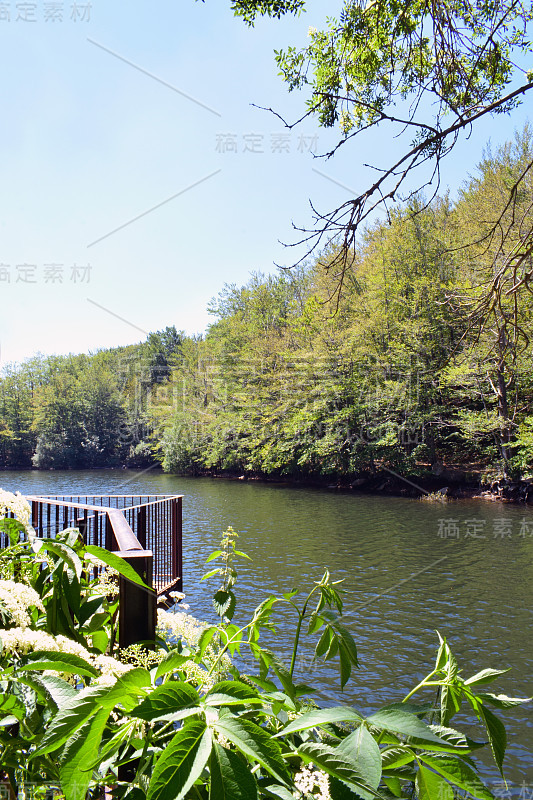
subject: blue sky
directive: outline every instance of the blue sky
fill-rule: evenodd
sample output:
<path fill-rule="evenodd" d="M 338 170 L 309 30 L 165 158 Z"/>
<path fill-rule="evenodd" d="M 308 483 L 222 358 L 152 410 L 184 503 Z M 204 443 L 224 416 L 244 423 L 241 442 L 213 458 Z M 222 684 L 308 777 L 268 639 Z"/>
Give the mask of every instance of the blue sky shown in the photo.
<path fill-rule="evenodd" d="M 0 2 L 0 45 L 2 117 L 0 132 L 0 294 L 0 366 L 36 353 L 84 352 L 142 340 L 146 332 L 174 325 L 190 334 L 202 332 L 209 322 L 206 306 L 226 282 L 245 283 L 252 271 L 273 272 L 275 263 L 291 264 L 302 251 L 284 249 L 277 241 L 295 241 L 291 223 L 310 224 L 309 199 L 325 212 L 345 201 L 369 179 L 363 162 L 377 162 L 397 145 L 384 136 L 372 136 L 347 146 L 328 163 L 312 157 L 332 147 L 338 132 L 320 130 L 310 119 L 288 132 L 275 116 L 250 104 L 271 107 L 293 121 L 303 113 L 303 96 L 287 93 L 274 62 L 273 49 L 305 43 L 309 26 L 321 27 L 326 14 L 337 13 L 337 3 L 310 0 L 308 14 L 279 21 L 262 20 L 251 30 L 232 16 L 228 0 L 160 0 L 156 3 L 110 0 L 87 2 Z M 516 117 L 491 119 L 455 155 L 443 177 L 453 193 L 467 175 L 488 139 L 502 143 L 528 113 L 524 107 Z"/>

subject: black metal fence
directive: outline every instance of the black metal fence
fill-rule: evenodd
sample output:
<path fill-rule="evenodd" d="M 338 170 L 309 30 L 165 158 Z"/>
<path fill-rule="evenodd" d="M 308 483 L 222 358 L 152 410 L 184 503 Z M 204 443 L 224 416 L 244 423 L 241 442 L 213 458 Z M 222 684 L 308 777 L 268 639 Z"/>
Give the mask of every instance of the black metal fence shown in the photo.
<path fill-rule="evenodd" d="M 132 643 L 155 638 L 157 600 L 167 597 L 171 590 L 183 591 L 182 556 L 182 496 L 158 495 L 64 495 L 59 496 L 26 496 L 32 507 L 32 524 L 39 537 L 53 537 L 66 528 L 78 528 L 86 543 L 99 546 L 114 552 L 131 564 L 147 585 L 154 588 L 149 591 L 119 576 L 119 646 L 125 647 Z"/>

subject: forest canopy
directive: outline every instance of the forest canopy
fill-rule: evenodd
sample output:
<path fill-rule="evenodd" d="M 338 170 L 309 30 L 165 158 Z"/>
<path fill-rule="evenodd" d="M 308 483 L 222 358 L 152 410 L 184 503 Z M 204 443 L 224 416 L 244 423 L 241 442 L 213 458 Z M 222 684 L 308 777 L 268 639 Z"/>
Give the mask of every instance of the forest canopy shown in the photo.
<path fill-rule="evenodd" d="M 512 209 L 508 204 L 508 191 L 533 158 L 533 133 L 528 127 L 495 151 L 487 150 L 472 177 L 466 182 L 457 198 L 417 196 L 391 210 L 389 219 L 367 227 L 347 266 L 342 291 L 332 299 L 337 277 L 322 266 L 337 259 L 338 249 L 332 245 L 300 268 L 267 276 L 254 272 L 246 286 L 226 285 L 209 307 L 214 319 L 205 336 L 190 337 L 172 327 L 151 334 L 144 343 L 85 355 L 39 356 L 5 369 L 0 382 L 0 466 L 7 468 L 35 466 L 45 468 L 163 465 L 166 470 L 196 474 L 206 471 L 291 477 L 350 476 L 382 466 L 416 476 L 443 464 L 475 465 L 490 472 L 527 478 L 533 471 L 533 427 L 531 349 L 533 338 L 533 301 L 527 292 L 519 305 L 512 290 L 490 305 L 476 325 L 474 313 L 484 286 L 493 281 L 500 261 L 513 253 L 531 219 L 532 175 L 526 172 Z"/>

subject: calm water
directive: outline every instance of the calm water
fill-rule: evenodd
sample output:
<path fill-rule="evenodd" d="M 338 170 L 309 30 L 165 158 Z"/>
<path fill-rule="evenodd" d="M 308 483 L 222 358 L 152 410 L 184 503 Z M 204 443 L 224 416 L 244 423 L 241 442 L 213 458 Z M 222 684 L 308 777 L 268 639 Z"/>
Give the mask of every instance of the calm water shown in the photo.
<path fill-rule="evenodd" d="M 299 666 L 303 681 L 322 685 L 321 697 L 326 703 L 349 702 L 364 712 L 401 699 L 431 669 L 436 651 L 436 629 L 446 636 L 466 676 L 488 666 L 513 670 L 487 689 L 515 696 L 532 695 L 533 628 L 531 623 L 533 574 L 533 509 L 478 501 L 427 504 L 414 500 L 360 495 L 321 490 L 208 479 L 177 478 L 154 471 L 69 471 L 61 472 L 0 472 L 0 487 L 29 494 L 92 493 L 178 493 L 184 495 L 184 583 L 193 615 L 212 620 L 209 582 L 200 583 L 206 557 L 216 547 L 221 534 L 229 524 L 240 534 L 239 546 L 253 558 L 239 569 L 238 596 L 256 605 L 270 593 L 283 593 L 294 586 L 311 587 L 327 567 L 335 579 L 344 578 L 346 619 L 358 645 L 361 665 L 341 696 L 336 679 L 328 670 L 312 668 L 304 651 Z M 508 776 L 517 787 L 525 781 L 533 798 L 533 724 L 531 706 L 499 712 L 508 729 Z M 279 628 L 279 644 L 287 649 L 290 618 L 284 615 Z M 466 535 L 470 528 L 477 536 Z"/>

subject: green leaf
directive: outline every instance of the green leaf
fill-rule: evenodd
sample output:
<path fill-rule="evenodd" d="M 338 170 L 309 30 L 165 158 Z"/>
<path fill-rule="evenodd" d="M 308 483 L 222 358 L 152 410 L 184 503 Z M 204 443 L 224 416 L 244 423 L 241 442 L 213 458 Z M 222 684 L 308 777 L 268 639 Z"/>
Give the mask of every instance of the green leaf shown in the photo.
<path fill-rule="evenodd" d="M 435 735 L 427 725 L 414 714 L 398 710 L 396 707 L 385 707 L 366 719 L 367 723 L 375 727 L 398 734 L 415 737 L 426 742 L 431 742 L 443 745 L 447 745 L 445 741 Z"/>
<path fill-rule="evenodd" d="M 20 682 L 30 686 L 45 698 L 51 700 L 57 709 L 61 709 L 65 704 L 78 695 L 78 693 L 74 687 L 59 676 L 49 675 L 28 674 L 30 675 L 20 675 L 18 679 Z"/>
<path fill-rule="evenodd" d="M 213 606 L 218 616 L 222 617 L 224 616 L 231 620 L 235 610 L 236 599 L 234 593 L 231 591 L 226 591 L 221 589 L 216 592 L 213 598 Z"/>
<path fill-rule="evenodd" d="M 333 723 L 342 722 L 361 722 L 363 718 L 354 708 L 343 706 L 316 710 L 302 714 L 275 736 L 284 736 L 290 733 Z"/>
<path fill-rule="evenodd" d="M 439 775 L 429 770 L 421 764 L 416 777 L 416 784 L 417 796 L 419 800 L 449 800 L 454 800 L 454 793 L 452 787 Z"/>
<path fill-rule="evenodd" d="M 137 667 L 130 670 L 119 677 L 115 684 L 108 689 L 107 693 L 98 698 L 99 705 L 110 710 L 119 704 L 129 711 L 137 705 L 139 696 L 147 695 L 146 687 L 151 687 L 151 677 L 149 671 L 141 667 Z"/>
<path fill-rule="evenodd" d="M 20 699 L 14 695 L 10 694 L 2 694 L 0 697 L 0 725 L 11 724 L 11 720 L 14 716 L 17 720 L 21 720 L 24 718 L 26 709 L 24 705 Z M 8 723 L 3 721 L 9 718 Z"/>
<path fill-rule="evenodd" d="M 212 741 L 211 732 L 206 726 L 204 721 L 189 721 L 177 732 L 158 759 L 152 774 L 146 800 L 182 800 L 201 774 L 209 758 L 212 748 Z"/>
<path fill-rule="evenodd" d="M 108 709 L 101 709 L 79 729 L 73 738 L 68 741 L 62 755 L 59 769 L 62 790 L 68 800 L 85 800 L 97 758 L 102 736 L 106 726 L 109 715 Z"/>
<path fill-rule="evenodd" d="M 506 748 L 507 740 L 505 728 L 502 722 L 488 709 L 483 706 L 481 713 L 485 723 L 489 740 L 495 761 L 503 778 L 503 764 Z"/>
<path fill-rule="evenodd" d="M 314 613 L 310 616 L 308 630 L 308 635 L 313 635 L 322 627 L 324 623 L 324 619 L 319 615 Z"/>
<path fill-rule="evenodd" d="M 211 553 L 204 563 L 206 564 L 217 558 L 222 555 L 223 551 L 221 550 L 216 550 Z"/>
<path fill-rule="evenodd" d="M 497 670 L 489 668 L 486 668 L 468 679 L 464 681 L 465 685 L 477 685 L 491 683 L 498 677 L 510 671 L 510 668 L 505 670 Z"/>
<path fill-rule="evenodd" d="M 365 800 L 369 797 L 379 797 L 378 792 L 365 781 L 364 777 L 350 759 L 336 749 L 321 743 L 304 743 L 298 748 L 298 752 L 307 763 L 311 763 L 341 781 L 358 794 Z"/>
<path fill-rule="evenodd" d="M 533 697 L 527 698 L 512 698 L 505 695 L 495 695 L 491 693 L 479 693 L 475 696 L 484 702 L 488 702 L 497 708 L 504 709 L 522 704 L 532 702 Z"/>
<path fill-rule="evenodd" d="M 45 734 L 39 743 L 36 751 L 32 754 L 32 758 L 55 750 L 71 737 L 85 722 L 99 710 L 97 698 L 105 692 L 105 687 L 96 688 L 88 687 L 64 703 L 57 713 L 48 724 Z"/>
<path fill-rule="evenodd" d="M 294 795 L 285 787 L 278 784 L 270 783 L 266 783 L 264 778 L 260 780 L 261 797 L 263 796 L 274 798 L 274 800 L 294 800 Z"/>
<path fill-rule="evenodd" d="M 197 660 L 202 659 L 210 643 L 213 638 L 219 631 L 217 626 L 211 626 L 211 627 L 204 629 L 201 634 L 198 641 L 198 651 Z"/>
<path fill-rule="evenodd" d="M 171 650 L 159 664 L 156 671 L 155 680 L 156 680 L 165 675 L 178 669 L 185 663 L 190 660 L 191 656 L 185 656 L 175 650 Z"/>
<path fill-rule="evenodd" d="M 241 551 L 234 549 L 233 551 L 234 555 L 244 558 L 248 560 L 251 560 L 251 557 L 247 554 Z"/>
<path fill-rule="evenodd" d="M 281 753 L 281 748 L 277 741 L 266 731 L 251 721 L 228 714 L 218 719 L 213 725 L 214 729 L 232 743 L 246 755 L 260 764 L 277 780 L 283 784 L 290 784 L 290 776 Z"/>
<path fill-rule="evenodd" d="M 384 776 L 383 779 L 384 784 L 386 785 L 390 793 L 395 797 L 402 798 L 402 788 L 400 779 L 398 777 L 388 776 Z"/>
<path fill-rule="evenodd" d="M 23 524 L 17 520 L 12 518 L 4 518 L 0 520 L 0 530 L 8 534 L 10 545 L 14 546 L 19 542 L 20 534 L 25 534 L 26 530 Z"/>
<path fill-rule="evenodd" d="M 94 632 L 91 637 L 92 646 L 102 654 L 106 652 L 109 642 L 109 637 L 105 630 L 100 630 Z"/>
<path fill-rule="evenodd" d="M 331 645 L 331 641 L 335 638 L 331 629 L 328 625 L 322 633 L 320 638 L 315 648 L 315 657 L 319 658 L 325 655 Z"/>
<path fill-rule="evenodd" d="M 358 792 L 355 792 L 344 783 L 332 775 L 328 775 L 329 795 L 332 800 L 360 800 L 364 797 L 365 799 L 372 796 L 367 793 L 363 795 Z"/>
<path fill-rule="evenodd" d="M 21 660 L 20 669 L 25 670 L 52 670 L 60 672 L 84 676 L 95 677 L 98 675 L 98 671 L 86 661 L 80 657 L 74 654 L 42 650 L 30 653 Z"/>
<path fill-rule="evenodd" d="M 295 687 L 289 670 L 282 660 L 273 652 L 269 649 L 256 646 L 259 653 L 259 657 L 263 664 L 265 671 L 271 667 L 280 681 L 285 692 L 291 699 L 295 699 Z M 252 651 L 255 649 L 251 646 Z"/>
<path fill-rule="evenodd" d="M 343 643 L 339 642 L 340 676 L 341 686 L 342 690 L 350 678 L 351 672 L 351 664 L 350 657 L 345 648 Z"/>
<path fill-rule="evenodd" d="M 382 765 L 382 769 L 395 769 L 410 763 L 414 760 L 414 753 L 410 750 L 399 746 L 384 749 L 381 753 Z"/>
<path fill-rule="evenodd" d="M 211 776 L 210 785 L 209 800 L 255 800 L 258 796 L 257 784 L 254 776 L 250 771 L 248 763 L 241 758 L 237 753 L 227 750 L 215 742 L 210 759 L 210 772 Z"/>
<path fill-rule="evenodd" d="M 446 752 L 467 755 L 471 750 L 484 746 L 484 743 L 478 744 L 467 738 L 464 734 L 451 728 L 437 725 L 428 725 L 433 733 L 445 742 L 445 744 L 439 744 L 433 743 L 429 746 L 427 741 L 413 737 L 408 737 L 407 741 L 411 747 L 416 748 L 428 749 L 434 752 Z"/>
<path fill-rule="evenodd" d="M 224 571 L 223 570 L 222 568 L 217 568 L 215 569 L 210 571 L 202 576 L 201 581 L 208 579 L 214 576 L 215 575 L 220 574 Z"/>
<path fill-rule="evenodd" d="M 241 705 L 249 703 L 263 703 L 262 699 L 254 689 L 248 685 L 238 681 L 232 681 L 228 680 L 217 683 L 205 696 L 204 701 L 207 706 L 234 705 L 238 704 Z"/>
<path fill-rule="evenodd" d="M 189 683 L 172 681 L 161 685 L 157 687 L 135 707 L 130 711 L 130 715 L 148 721 L 164 719 L 178 719 L 174 715 L 184 709 L 189 709 L 198 707 L 200 703 L 200 698 L 198 693 Z"/>
<path fill-rule="evenodd" d="M 86 545 L 85 551 L 96 558 L 117 571 L 126 579 L 153 592 L 153 588 L 144 583 L 142 579 L 132 566 L 121 557 L 110 551 L 95 545 Z"/>
<path fill-rule="evenodd" d="M 445 756 L 439 757 L 423 754 L 419 756 L 419 760 L 422 761 L 445 778 L 451 783 L 468 792 L 474 798 L 478 800 L 493 800 L 493 794 L 483 784 L 479 777 L 473 769 L 459 758 L 455 758 L 451 756 Z"/>
<path fill-rule="evenodd" d="M 282 596 L 285 600 L 289 601 L 295 596 L 299 594 L 299 590 L 298 589 L 294 589 L 289 592 L 285 593 L 282 594 Z"/>
<path fill-rule="evenodd" d="M 44 549 L 60 557 L 70 568 L 79 580 L 80 579 L 83 568 L 82 562 L 77 554 L 72 548 L 67 545 L 52 539 L 45 538 L 45 539 L 40 540 L 42 549 Z"/>
<path fill-rule="evenodd" d="M 97 596 L 81 603 L 77 617 L 80 625 L 84 625 L 86 621 L 102 607 L 104 598 L 101 596 Z"/>
<path fill-rule="evenodd" d="M 366 784 L 370 785 L 374 790 L 378 788 L 381 779 L 382 767 L 382 761 L 379 746 L 365 725 L 361 724 L 354 732 L 349 735 L 337 746 L 336 750 L 353 763 Z"/>

